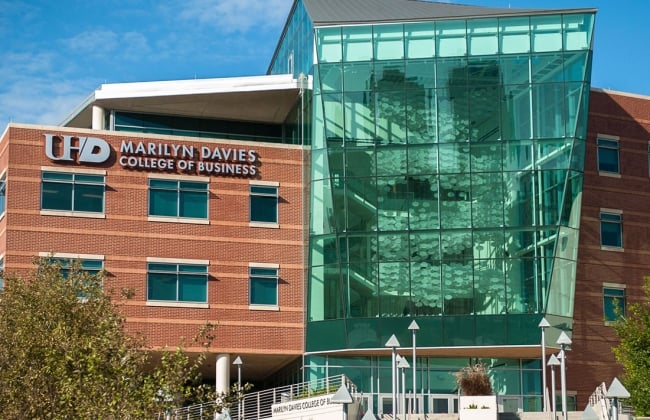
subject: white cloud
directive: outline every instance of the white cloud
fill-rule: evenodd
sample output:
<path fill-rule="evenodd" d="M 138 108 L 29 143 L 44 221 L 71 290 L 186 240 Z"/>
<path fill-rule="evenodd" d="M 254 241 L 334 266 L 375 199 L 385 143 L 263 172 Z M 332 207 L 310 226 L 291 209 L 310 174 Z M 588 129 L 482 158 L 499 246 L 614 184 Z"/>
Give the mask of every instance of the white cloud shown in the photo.
<path fill-rule="evenodd" d="M 225 33 L 246 32 L 253 28 L 261 28 L 276 27 L 283 24 L 292 4 L 291 0 L 189 0 L 184 2 L 180 15 L 181 19 L 193 21 L 213 26 L 215 31 Z"/>

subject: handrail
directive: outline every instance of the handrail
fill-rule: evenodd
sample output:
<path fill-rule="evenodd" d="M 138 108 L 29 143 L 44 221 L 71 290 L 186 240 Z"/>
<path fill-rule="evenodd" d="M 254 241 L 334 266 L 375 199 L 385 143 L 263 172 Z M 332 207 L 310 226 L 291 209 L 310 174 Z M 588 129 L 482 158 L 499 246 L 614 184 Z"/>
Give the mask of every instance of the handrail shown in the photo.
<path fill-rule="evenodd" d="M 240 401 L 228 408 L 230 416 L 234 419 L 263 419 L 272 417 L 272 404 L 307 398 L 319 395 L 335 393 L 341 385 L 345 384 L 352 395 L 357 394 L 356 386 L 344 374 L 336 376 L 254 392 L 243 395 Z M 186 420 L 213 419 L 220 407 L 215 400 L 210 402 L 174 409 L 166 413 L 159 413 L 155 416 L 155 420 Z"/>

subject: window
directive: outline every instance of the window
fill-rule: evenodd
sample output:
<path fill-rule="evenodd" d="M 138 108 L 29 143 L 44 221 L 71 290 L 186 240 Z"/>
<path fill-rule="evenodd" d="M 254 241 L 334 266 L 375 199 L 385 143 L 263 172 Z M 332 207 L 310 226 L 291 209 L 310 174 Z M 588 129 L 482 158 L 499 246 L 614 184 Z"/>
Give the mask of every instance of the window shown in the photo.
<path fill-rule="evenodd" d="M 42 171 L 42 186 L 41 209 L 46 210 L 95 213 L 104 213 L 105 175 L 81 173 L 72 173 L 48 171 Z"/>
<path fill-rule="evenodd" d="M 91 275 L 96 275 L 102 270 L 103 266 L 103 261 L 101 260 L 82 259 L 66 258 L 53 258 L 53 262 L 58 262 L 61 267 L 61 272 L 64 278 L 68 277 L 70 270 L 74 261 L 78 261 L 82 270 L 86 272 Z"/>
<path fill-rule="evenodd" d="M 4 172 L 0 177 L 0 215 L 4 214 L 6 209 L 6 185 L 7 179 L 6 172 Z"/>
<path fill-rule="evenodd" d="M 626 299 L 625 287 L 621 285 L 609 285 L 605 284 L 603 288 L 603 308 L 604 318 L 606 322 L 616 321 L 618 317 L 616 313 L 617 309 L 620 310 L 620 314 L 624 316 L 625 315 Z"/>
<path fill-rule="evenodd" d="M 147 265 L 147 300 L 152 301 L 184 302 L 207 303 L 207 285 L 208 275 L 207 262 L 198 264 L 184 263 L 156 262 L 149 262 Z"/>
<path fill-rule="evenodd" d="M 181 218 L 207 219 L 208 207 L 208 182 L 201 182 L 170 179 L 149 179 L 149 216 L 155 216 Z"/>
<path fill-rule="evenodd" d="M 260 265 L 251 265 L 249 268 L 250 284 L 249 291 L 249 303 L 252 305 L 278 306 L 278 266 Z"/>
<path fill-rule="evenodd" d="M 601 138 L 597 138 L 598 152 L 598 171 L 607 173 L 620 174 L 619 161 L 619 143 L 618 139 L 612 138 L 613 139 Z"/>
<path fill-rule="evenodd" d="M 94 276 L 100 273 L 104 265 L 104 255 L 77 254 L 59 253 L 53 254 L 41 252 L 39 256 L 46 258 L 46 262 L 53 265 L 57 263 L 60 267 L 60 272 L 64 279 L 67 279 L 74 264 L 79 264 L 80 269 L 90 275 Z M 81 289 L 78 293 L 78 298 L 86 298 L 88 297 Z M 90 287 L 90 284 L 85 284 L 86 287 Z M 101 288 L 101 283 L 97 285 Z"/>
<path fill-rule="evenodd" d="M 601 246 L 621 248 L 623 247 L 622 238 L 622 214 L 620 213 L 605 212 L 601 211 L 600 216 Z"/>
<path fill-rule="evenodd" d="M 250 185 L 250 221 L 253 222 L 271 223 L 278 224 L 278 186 L 262 185 Z"/>

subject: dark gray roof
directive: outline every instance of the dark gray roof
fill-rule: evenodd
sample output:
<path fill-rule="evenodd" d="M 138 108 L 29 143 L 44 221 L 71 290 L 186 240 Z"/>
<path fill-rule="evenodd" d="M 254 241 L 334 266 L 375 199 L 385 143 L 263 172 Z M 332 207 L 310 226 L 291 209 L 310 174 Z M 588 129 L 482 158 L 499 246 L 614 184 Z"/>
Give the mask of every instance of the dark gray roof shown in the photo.
<path fill-rule="evenodd" d="M 536 14 L 563 13 L 581 10 L 595 11 L 595 9 L 565 9 L 561 10 L 494 8 L 427 1 L 409 0 L 303 0 L 305 6 L 314 26 L 385 22 L 442 20 L 446 19 L 526 15 Z"/>

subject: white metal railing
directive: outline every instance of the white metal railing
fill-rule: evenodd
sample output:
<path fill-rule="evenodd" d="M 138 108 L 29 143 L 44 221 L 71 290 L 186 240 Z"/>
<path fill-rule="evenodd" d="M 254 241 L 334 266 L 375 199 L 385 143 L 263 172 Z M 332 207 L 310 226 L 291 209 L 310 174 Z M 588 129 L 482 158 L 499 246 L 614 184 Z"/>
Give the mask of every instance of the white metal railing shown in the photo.
<path fill-rule="evenodd" d="M 603 382 L 596 388 L 589 398 L 589 403 L 595 410 L 601 419 L 606 420 L 610 420 L 610 404 L 609 400 L 606 396 L 607 392 L 607 388 L 605 383 Z"/>
<path fill-rule="evenodd" d="M 357 393 L 356 387 L 344 374 L 332 377 L 326 378 L 245 394 L 239 402 L 235 402 L 228 409 L 232 419 L 246 420 L 270 418 L 272 414 L 272 404 L 312 397 L 318 395 L 335 393 L 341 385 L 345 384 L 352 395 Z M 160 413 L 155 416 L 155 420 L 204 420 L 217 418 L 219 405 L 214 401 L 175 409 L 165 413 Z"/>

